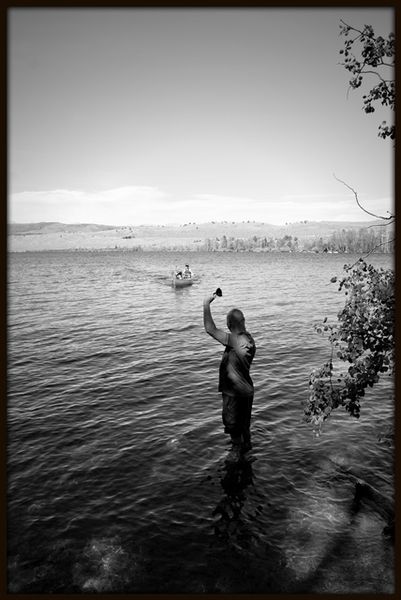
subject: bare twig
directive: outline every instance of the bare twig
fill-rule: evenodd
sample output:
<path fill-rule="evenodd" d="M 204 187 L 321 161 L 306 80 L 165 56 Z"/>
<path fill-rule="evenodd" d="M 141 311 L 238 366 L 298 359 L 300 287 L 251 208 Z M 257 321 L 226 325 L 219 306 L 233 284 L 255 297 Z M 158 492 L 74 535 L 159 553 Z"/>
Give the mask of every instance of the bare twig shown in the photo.
<path fill-rule="evenodd" d="M 358 206 L 362 211 L 368 214 L 373 217 L 384 220 L 387 220 L 394 219 L 393 215 L 386 217 L 374 214 L 367 210 L 361 205 L 356 191 L 349 185 L 342 180 L 340 179 L 333 173 L 334 178 L 338 181 L 340 182 L 353 192 L 354 195 Z"/>
<path fill-rule="evenodd" d="M 390 217 L 393 218 L 394 218 L 394 221 L 386 223 L 379 223 L 367 226 L 366 229 L 378 227 L 386 227 L 390 225 L 393 225 L 395 222 L 395 217 Z"/>
<path fill-rule="evenodd" d="M 340 22 L 344 25 L 351 30 L 355 31 L 356 32 L 360 34 L 354 39 L 357 39 L 363 35 L 363 32 L 352 26 L 351 26 L 347 23 L 341 19 L 340 18 Z"/>
<path fill-rule="evenodd" d="M 386 84 L 388 83 L 392 83 L 393 80 L 389 79 L 385 79 L 378 73 L 374 71 L 367 70 L 363 70 L 364 67 L 361 68 L 361 69 L 357 71 L 360 74 L 369 74 L 376 75 L 382 82 Z"/>
<path fill-rule="evenodd" d="M 364 259 L 368 257 L 370 255 L 377 249 L 382 246 L 395 242 L 395 239 L 391 239 L 393 240 L 386 241 L 376 245 L 375 247 L 362 257 Z M 347 268 L 346 270 L 348 271 L 352 269 L 360 260 L 362 258 L 358 258 L 358 260 L 352 265 L 348 267 Z"/>

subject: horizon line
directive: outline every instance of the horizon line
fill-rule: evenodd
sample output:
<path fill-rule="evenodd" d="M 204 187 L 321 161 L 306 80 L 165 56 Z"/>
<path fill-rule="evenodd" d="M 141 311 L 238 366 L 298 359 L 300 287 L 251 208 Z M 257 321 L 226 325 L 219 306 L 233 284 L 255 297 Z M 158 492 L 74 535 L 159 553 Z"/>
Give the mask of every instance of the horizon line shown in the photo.
<path fill-rule="evenodd" d="M 281 224 L 276 224 L 264 221 L 254 220 L 249 220 L 235 221 L 231 220 L 209 221 L 195 221 L 167 223 L 143 223 L 135 224 L 131 223 L 127 224 L 109 224 L 92 221 L 77 221 L 71 222 L 38 220 L 40 221 L 10 221 L 6 225 L 27 225 L 48 224 L 71 225 L 94 225 L 112 228 L 127 227 L 179 227 L 191 225 L 234 224 L 251 224 L 264 225 L 274 227 L 281 227 L 289 225 L 317 223 L 369 223 L 373 221 L 381 220 L 379 217 L 366 220 L 362 219 L 354 219 L 350 218 L 346 219 L 331 219 L 311 220 L 309 219 L 293 221 L 287 221 Z"/>

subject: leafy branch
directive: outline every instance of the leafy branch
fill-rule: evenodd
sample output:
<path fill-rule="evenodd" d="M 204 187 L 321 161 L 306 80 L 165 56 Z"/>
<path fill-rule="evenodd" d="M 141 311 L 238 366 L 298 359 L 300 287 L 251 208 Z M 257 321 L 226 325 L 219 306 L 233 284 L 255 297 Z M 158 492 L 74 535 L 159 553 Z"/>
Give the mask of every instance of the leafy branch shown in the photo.
<path fill-rule="evenodd" d="M 375 35 L 372 25 L 367 25 L 361 30 L 351 26 L 344 21 L 340 19 L 340 34 L 347 38 L 344 43 L 344 49 L 340 49 L 340 54 L 344 56 L 344 61 L 340 63 L 351 73 L 347 95 L 350 89 L 356 89 L 361 86 L 366 75 L 374 75 L 381 81 L 372 87 L 368 94 L 363 95 L 365 113 L 371 113 L 375 111 L 374 103 L 378 102 L 395 111 L 395 85 L 394 78 L 385 78 L 377 69 L 382 68 L 394 69 L 395 64 L 395 37 L 393 33 L 389 34 L 387 39 Z M 395 139 L 395 125 L 388 126 L 385 120 L 379 126 L 379 137 Z M 353 51 L 359 45 L 360 58 L 356 57 Z"/>
<path fill-rule="evenodd" d="M 393 374 L 394 369 L 394 317 L 395 304 L 394 289 L 395 281 L 393 269 L 377 269 L 360 258 L 354 267 L 344 266 L 346 274 L 340 282 L 338 290 L 345 292 L 346 299 L 344 307 L 337 315 L 337 325 L 329 325 L 325 317 L 322 326 L 316 326 L 317 332 L 327 336 L 331 346 L 331 358 L 320 368 L 311 372 L 309 382 L 310 394 L 304 406 L 304 417 L 307 422 L 311 422 L 319 429 L 324 421 L 328 418 L 332 410 L 342 406 L 357 419 L 360 415 L 360 402 L 365 393 L 366 388 L 371 387 L 378 382 L 383 373 Z M 349 363 L 348 369 L 344 372 L 339 371 L 339 364 Z M 333 276 L 331 283 L 337 283 L 337 278 Z M 334 355 L 338 364 L 334 364 Z"/>

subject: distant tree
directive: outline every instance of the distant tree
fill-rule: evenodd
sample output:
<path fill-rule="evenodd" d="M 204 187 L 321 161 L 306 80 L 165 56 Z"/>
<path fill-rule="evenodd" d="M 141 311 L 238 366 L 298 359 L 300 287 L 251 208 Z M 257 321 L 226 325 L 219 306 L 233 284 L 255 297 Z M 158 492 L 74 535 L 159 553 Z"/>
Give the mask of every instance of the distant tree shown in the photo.
<path fill-rule="evenodd" d="M 345 36 L 344 48 L 339 51 L 344 58 L 341 63 L 352 76 L 349 83 L 351 89 L 358 89 L 366 77 L 373 78 L 377 81 L 367 93 L 363 95 L 363 108 L 366 113 L 372 113 L 376 110 L 374 104 L 380 104 L 395 111 L 395 83 L 394 78 L 395 56 L 395 33 L 390 33 L 387 38 L 376 36 L 371 25 L 364 25 L 363 29 L 357 29 L 340 20 L 340 35 Z M 379 126 L 379 137 L 395 139 L 395 124 L 388 126 L 385 120 Z"/>
<path fill-rule="evenodd" d="M 205 248 L 207 252 L 212 251 L 213 247 L 212 244 L 212 240 L 211 242 L 210 238 L 206 238 L 205 243 Z"/>
<path fill-rule="evenodd" d="M 236 249 L 237 251 L 241 251 L 245 250 L 245 243 L 243 239 L 241 238 L 237 238 L 236 241 Z"/>
<path fill-rule="evenodd" d="M 388 241 L 387 238 L 388 231 L 382 227 L 378 226 L 376 228 L 368 227 L 357 230 L 350 230 L 334 231 L 329 237 L 326 244 L 328 250 L 339 252 L 353 252 L 368 255 L 373 252 L 393 252 L 393 241 Z"/>

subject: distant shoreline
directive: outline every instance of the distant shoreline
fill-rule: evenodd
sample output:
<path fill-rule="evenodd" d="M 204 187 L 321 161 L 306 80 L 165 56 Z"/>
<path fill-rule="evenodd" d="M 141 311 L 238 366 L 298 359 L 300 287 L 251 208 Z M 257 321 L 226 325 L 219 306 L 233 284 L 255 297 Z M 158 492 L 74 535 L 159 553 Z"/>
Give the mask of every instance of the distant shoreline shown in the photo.
<path fill-rule="evenodd" d="M 292 251 L 278 250 L 211 250 L 202 249 L 194 250 L 190 250 L 183 248 L 179 249 L 163 248 L 158 249 L 150 247 L 146 248 L 78 248 L 56 249 L 17 250 L 8 250 L 6 254 L 41 253 L 113 253 L 162 253 L 167 252 L 172 253 L 181 253 L 185 254 L 192 253 L 207 253 L 246 254 L 271 254 L 275 255 L 302 254 L 323 254 L 348 255 L 360 254 L 360 252 L 353 250 L 346 250 L 341 252 L 337 251 L 313 250 L 296 250 Z M 370 255 L 393 254 L 393 251 L 369 252 Z"/>
<path fill-rule="evenodd" d="M 313 222 L 305 221 L 278 226 L 254 222 L 213 222 L 201 224 L 191 223 L 178 226 L 132 226 L 116 227 L 92 224 L 35 223 L 21 224 L 10 224 L 8 228 L 8 253 L 51 251 L 87 251 L 91 252 L 120 251 L 143 252 L 151 251 L 184 252 L 212 251 L 223 252 L 314 252 L 345 253 L 373 251 L 375 247 L 381 252 L 393 252 L 394 228 L 384 227 L 381 220 L 366 222 Z"/>

